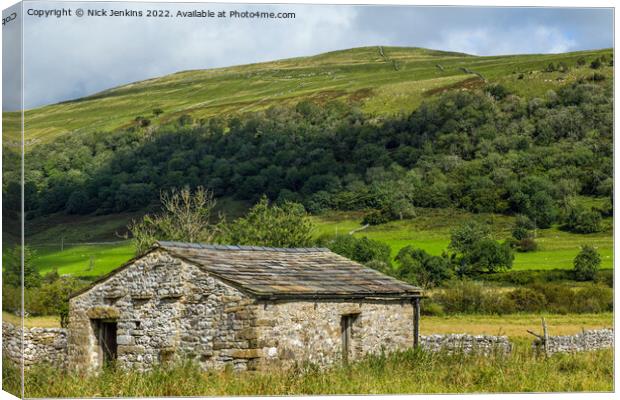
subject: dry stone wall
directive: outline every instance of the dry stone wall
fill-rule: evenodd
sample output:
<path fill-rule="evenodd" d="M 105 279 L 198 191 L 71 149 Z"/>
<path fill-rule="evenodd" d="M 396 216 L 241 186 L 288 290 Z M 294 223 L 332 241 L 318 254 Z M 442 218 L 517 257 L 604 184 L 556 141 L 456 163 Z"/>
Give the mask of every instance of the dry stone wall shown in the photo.
<path fill-rule="evenodd" d="M 57 366 L 64 366 L 66 361 L 67 343 L 67 330 L 59 328 L 24 328 L 24 341 L 23 362 L 26 367 L 34 364 L 47 363 Z M 21 327 L 17 327 L 12 324 L 3 321 L 2 326 L 2 344 L 3 356 L 21 364 L 22 356 L 21 337 Z"/>
<path fill-rule="evenodd" d="M 462 334 L 448 334 L 444 335 L 434 334 L 436 335 L 420 336 L 420 345 L 422 349 L 434 352 L 442 351 L 451 352 L 459 352 L 481 354 L 487 355 L 500 353 L 507 354 L 511 352 L 512 346 L 507 336 L 472 335 Z"/>
<path fill-rule="evenodd" d="M 613 329 L 601 329 L 597 330 L 587 330 L 575 335 L 561 336 L 548 336 L 547 353 L 550 354 L 561 352 L 576 352 L 597 350 L 601 349 L 614 347 L 614 333 Z M 532 347 L 537 350 L 542 351 L 544 350 L 543 342 L 538 339 L 533 342 Z"/>

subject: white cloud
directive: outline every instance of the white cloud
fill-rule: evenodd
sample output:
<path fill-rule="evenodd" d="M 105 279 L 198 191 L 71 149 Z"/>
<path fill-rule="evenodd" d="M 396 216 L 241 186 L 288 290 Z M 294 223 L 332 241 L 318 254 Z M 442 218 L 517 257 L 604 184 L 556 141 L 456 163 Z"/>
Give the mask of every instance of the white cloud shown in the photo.
<path fill-rule="evenodd" d="M 430 47 L 479 55 L 499 55 L 533 53 L 558 53 L 565 52 L 575 49 L 577 43 L 558 29 L 545 26 L 523 26 L 516 29 L 508 30 L 502 30 L 498 28 L 480 28 L 457 30 L 449 30 L 442 32 L 439 38 L 430 43 Z"/>

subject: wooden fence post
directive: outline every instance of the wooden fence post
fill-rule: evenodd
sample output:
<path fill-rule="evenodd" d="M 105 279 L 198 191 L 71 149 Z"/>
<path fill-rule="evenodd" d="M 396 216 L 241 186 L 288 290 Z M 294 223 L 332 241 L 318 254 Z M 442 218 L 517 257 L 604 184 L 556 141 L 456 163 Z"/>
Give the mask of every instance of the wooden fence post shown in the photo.
<path fill-rule="evenodd" d="M 548 346 L 548 334 L 547 325 L 544 317 L 542 317 L 543 335 L 544 338 L 543 341 L 545 355 L 546 357 L 549 355 Z"/>

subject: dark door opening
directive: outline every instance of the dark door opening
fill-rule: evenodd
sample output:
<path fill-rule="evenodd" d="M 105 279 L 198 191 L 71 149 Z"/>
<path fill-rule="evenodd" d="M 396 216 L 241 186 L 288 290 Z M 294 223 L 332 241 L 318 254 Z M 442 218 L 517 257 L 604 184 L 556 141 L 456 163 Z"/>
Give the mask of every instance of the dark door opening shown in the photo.
<path fill-rule="evenodd" d="M 99 342 L 102 359 L 102 365 L 104 366 L 109 364 L 116 360 L 117 356 L 117 323 L 114 321 L 99 321 Z"/>
<path fill-rule="evenodd" d="M 342 349 L 342 355 L 344 363 L 348 363 L 351 351 L 353 330 L 353 325 L 358 316 L 356 313 L 352 315 L 342 315 L 341 320 L 341 327 Z"/>

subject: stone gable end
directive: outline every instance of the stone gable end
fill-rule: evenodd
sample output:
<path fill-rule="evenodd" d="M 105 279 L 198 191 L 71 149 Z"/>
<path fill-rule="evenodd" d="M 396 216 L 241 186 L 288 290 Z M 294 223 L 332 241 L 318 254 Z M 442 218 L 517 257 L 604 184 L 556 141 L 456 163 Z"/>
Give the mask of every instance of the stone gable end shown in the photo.
<path fill-rule="evenodd" d="M 101 322 L 116 323 L 117 362 L 123 367 L 143 370 L 162 362 L 169 362 L 184 357 L 196 359 L 206 368 L 220 367 L 229 362 L 239 369 L 245 369 L 249 359 L 235 356 L 241 350 L 247 350 L 250 345 L 254 300 L 233 287 L 222 282 L 195 266 L 173 257 L 163 251 L 153 251 L 97 285 L 70 300 L 68 351 L 68 362 L 70 367 L 86 367 L 93 369 L 101 367 L 103 356 L 97 330 Z"/>

